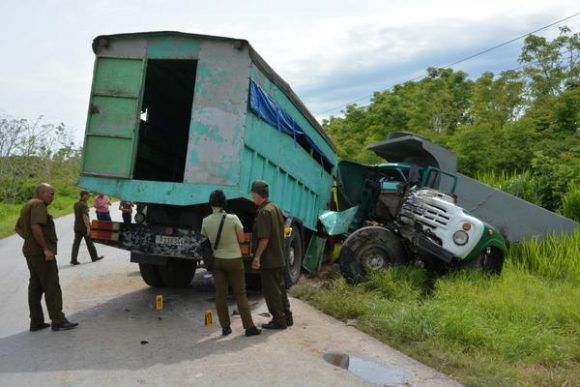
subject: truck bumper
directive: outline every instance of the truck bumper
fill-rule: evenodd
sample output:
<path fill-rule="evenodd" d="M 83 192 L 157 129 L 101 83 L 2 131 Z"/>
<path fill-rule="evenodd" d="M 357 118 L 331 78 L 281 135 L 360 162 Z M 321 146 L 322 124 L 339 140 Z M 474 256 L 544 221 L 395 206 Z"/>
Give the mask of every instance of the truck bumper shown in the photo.
<path fill-rule="evenodd" d="M 119 248 L 141 254 L 198 260 L 202 260 L 212 252 L 205 243 L 206 238 L 196 231 L 190 229 L 176 228 L 158 225 L 128 224 L 116 222 L 99 221 L 93 220 L 91 227 L 90 237 L 95 242 Z"/>
<path fill-rule="evenodd" d="M 421 256 L 429 256 L 443 261 L 447 263 L 450 263 L 457 259 L 455 256 L 435 243 L 428 239 L 423 237 L 417 237 L 415 240 L 415 246 L 417 253 Z"/>

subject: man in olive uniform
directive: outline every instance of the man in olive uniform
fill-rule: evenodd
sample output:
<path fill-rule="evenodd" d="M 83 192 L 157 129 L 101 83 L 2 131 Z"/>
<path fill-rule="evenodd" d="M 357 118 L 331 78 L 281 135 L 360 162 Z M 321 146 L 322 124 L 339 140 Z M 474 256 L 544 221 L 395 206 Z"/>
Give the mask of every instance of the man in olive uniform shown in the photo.
<path fill-rule="evenodd" d="M 59 282 L 58 270 L 56 258 L 57 250 L 57 236 L 53 219 L 47 210 L 47 206 L 54 200 L 54 190 L 49 184 L 43 183 L 36 188 L 36 196 L 23 206 L 15 230 L 24 240 L 23 251 L 30 273 L 28 293 L 28 299 L 30 311 L 30 331 L 37 331 L 51 326 L 45 323 L 41 304 L 42 294 L 45 293 L 45 301 L 52 324 L 52 331 L 68 330 L 74 328 L 79 324 L 69 322 L 62 311 L 62 294 Z"/>
<path fill-rule="evenodd" d="M 78 265 L 79 263 L 77 259 L 81 241 L 84 238 L 92 261 L 94 262 L 102 259 L 104 256 L 98 256 L 95 246 L 89 236 L 90 228 L 89 209 L 87 204 L 90 194 L 88 191 L 81 191 L 80 196 L 80 200 L 74 204 L 74 213 L 75 217 L 74 228 L 75 238 L 73 242 L 71 257 L 71 265 Z"/>
<path fill-rule="evenodd" d="M 253 244 L 256 248 L 252 264 L 252 268 L 260 270 L 263 294 L 269 311 L 272 316 L 272 321 L 261 326 L 266 329 L 285 329 L 293 324 L 293 319 L 287 294 L 284 276 L 285 259 L 284 254 L 284 219 L 281 210 L 273 203 L 269 201 L 269 188 L 266 182 L 260 180 L 253 182 L 251 189 L 253 201 L 258 207 L 257 215 L 253 225 Z"/>

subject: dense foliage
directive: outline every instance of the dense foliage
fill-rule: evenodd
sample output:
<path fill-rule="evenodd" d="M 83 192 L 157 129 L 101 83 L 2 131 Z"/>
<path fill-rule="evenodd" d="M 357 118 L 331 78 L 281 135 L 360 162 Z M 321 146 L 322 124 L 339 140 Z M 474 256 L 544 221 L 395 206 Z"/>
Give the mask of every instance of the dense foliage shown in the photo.
<path fill-rule="evenodd" d="M 454 151 L 459 157 L 459 171 L 470 176 L 497 174 L 513 178 L 516 183 L 524 179 L 533 191 L 535 202 L 553 211 L 571 211 L 566 216 L 577 216 L 580 194 L 577 190 L 580 180 L 580 35 L 564 27 L 557 38 L 550 40 L 532 35 L 526 38 L 519 58 L 520 68 L 495 74 L 488 71 L 473 81 L 465 72 L 448 69 L 429 68 L 423 80 L 397 85 L 391 89 L 375 93 L 369 105 L 364 107 L 353 105 L 346 106 L 343 117 L 331 117 L 322 124 L 335 141 L 341 158 L 368 163 L 381 161 L 376 155 L 366 150 L 368 145 L 385 139 L 390 132 L 407 131 L 421 135 Z"/>
<path fill-rule="evenodd" d="M 79 190 L 75 186 L 79 171 L 80 163 L 80 150 L 75 148 L 64 125 L 42 124 L 42 117 L 35 121 L 0 116 L 0 238 L 11 234 L 22 204 L 33 197 L 36 185 L 41 182 L 51 183 L 56 188 L 56 198 L 51 207 L 51 212 L 55 217 L 72 211 L 72 203 L 77 200 Z"/>

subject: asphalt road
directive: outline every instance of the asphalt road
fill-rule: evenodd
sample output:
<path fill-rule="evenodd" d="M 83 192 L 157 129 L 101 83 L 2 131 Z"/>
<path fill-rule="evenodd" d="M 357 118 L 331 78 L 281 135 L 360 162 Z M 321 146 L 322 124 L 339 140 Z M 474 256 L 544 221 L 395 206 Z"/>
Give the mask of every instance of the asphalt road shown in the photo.
<path fill-rule="evenodd" d="M 232 324 L 233 334 L 223 339 L 213 305 L 213 283 L 201 269 L 188 289 L 152 290 L 142 282 L 136 264 L 129 263 L 129 252 L 98 245 L 98 252 L 106 257 L 98 263 L 91 263 L 85 245 L 81 245 L 79 259 L 82 264 L 74 267 L 69 265 L 72 240 L 73 216 L 65 216 L 56 221 L 59 238 L 58 260 L 66 314 L 70 320 L 81 322 L 77 330 L 62 332 L 42 331 L 32 333 L 28 331 L 27 283 L 28 271 L 21 250 L 21 240 L 16 236 L 0 240 L 0 386 L 85 385 L 127 386 L 138 385 L 177 386 L 182 385 L 228 386 L 365 386 L 371 376 L 385 377 L 388 385 L 454 385 L 453 381 L 347 325 L 323 314 L 299 300 L 292 299 L 295 326 L 285 331 L 265 332 L 260 336 L 248 338 L 244 336 L 239 317 L 233 316 Z M 361 372 L 367 376 L 366 380 L 344 369 L 334 366 L 322 359 L 326 352 L 341 352 L 375 362 Z M 254 292 L 250 296 L 255 323 L 260 324 L 269 320 L 265 306 L 259 294 Z M 161 312 L 154 309 L 156 294 L 164 295 L 165 307 Z M 213 309 L 214 325 L 204 326 L 204 312 Z M 357 364 L 353 358 L 350 369 L 356 371 Z M 120 220 L 120 214 L 115 213 L 112 218 Z M 379 369 L 377 363 L 387 368 Z"/>

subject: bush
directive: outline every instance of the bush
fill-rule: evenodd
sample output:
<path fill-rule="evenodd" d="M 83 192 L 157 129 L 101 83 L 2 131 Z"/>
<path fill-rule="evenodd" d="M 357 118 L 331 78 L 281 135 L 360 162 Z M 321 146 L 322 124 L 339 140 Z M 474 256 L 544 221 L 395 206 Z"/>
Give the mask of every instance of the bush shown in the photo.
<path fill-rule="evenodd" d="M 513 173 L 502 171 L 500 172 L 491 171 L 477 174 L 475 178 L 479 181 L 490 186 L 498 189 L 517 197 L 540 206 L 543 206 L 542 187 L 536 178 L 528 171 L 524 171 L 520 173 Z"/>
<path fill-rule="evenodd" d="M 571 183 L 567 193 L 564 197 L 561 211 L 562 215 L 574 220 L 580 222 L 580 184 Z"/>

